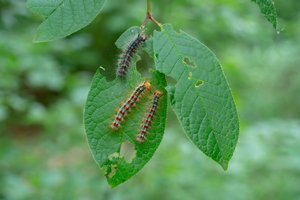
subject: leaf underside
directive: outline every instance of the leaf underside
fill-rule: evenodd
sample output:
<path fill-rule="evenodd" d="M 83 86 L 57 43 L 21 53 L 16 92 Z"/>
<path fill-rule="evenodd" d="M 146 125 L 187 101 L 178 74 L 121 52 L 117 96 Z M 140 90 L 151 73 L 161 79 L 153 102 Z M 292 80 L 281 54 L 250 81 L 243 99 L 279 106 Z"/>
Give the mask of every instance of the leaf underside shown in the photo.
<path fill-rule="evenodd" d="M 254 2 L 258 5 L 261 11 L 261 12 L 269 22 L 271 22 L 274 28 L 276 29 L 277 27 L 277 14 L 275 6 L 273 0 L 251 0 Z"/>
<path fill-rule="evenodd" d="M 183 32 L 178 33 L 174 31 L 171 25 L 164 25 L 161 32 L 154 31 L 153 42 L 155 65 L 157 70 L 166 75 L 171 77 L 177 81 L 176 85 L 168 87 L 172 107 L 188 136 L 195 145 L 208 156 L 215 160 L 225 169 L 227 169 L 229 161 L 234 151 L 238 139 L 239 129 L 239 125 L 237 113 L 230 89 L 224 75 L 219 62 L 214 54 L 204 45 L 194 38 Z"/>
<path fill-rule="evenodd" d="M 95 17 L 99 14 L 106 0 L 53 0 L 49 1 L 33 0 L 27 0 L 27 7 L 33 12 L 37 14 L 42 15 L 45 19 L 39 27 L 38 27 L 34 41 L 37 42 L 43 42 L 55 40 L 65 37 L 81 29 L 91 23 Z"/>

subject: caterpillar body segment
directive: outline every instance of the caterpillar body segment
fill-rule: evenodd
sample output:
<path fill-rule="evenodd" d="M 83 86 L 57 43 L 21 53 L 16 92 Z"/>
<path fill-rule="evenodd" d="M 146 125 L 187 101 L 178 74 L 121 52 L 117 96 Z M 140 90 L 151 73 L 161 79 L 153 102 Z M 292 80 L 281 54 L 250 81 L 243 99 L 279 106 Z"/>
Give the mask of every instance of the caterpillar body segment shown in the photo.
<path fill-rule="evenodd" d="M 151 125 L 151 124 L 156 112 L 159 105 L 159 102 L 160 98 L 163 94 L 163 93 L 157 90 L 154 94 L 153 100 L 148 113 L 147 113 L 146 117 L 143 122 L 141 128 L 141 129 L 139 133 L 136 138 L 136 141 L 141 144 L 142 144 L 145 142 L 146 138 L 146 136 Z"/>
<path fill-rule="evenodd" d="M 118 111 L 111 125 L 110 124 L 111 129 L 115 131 L 119 129 L 121 126 L 122 121 L 124 121 L 124 117 L 130 113 L 132 109 L 140 99 L 144 92 L 150 90 L 151 90 L 152 87 L 149 81 L 145 81 L 135 89 L 130 96 L 121 106 L 118 110 Z"/>
<path fill-rule="evenodd" d="M 147 39 L 146 35 L 143 34 L 145 33 L 141 33 L 137 35 L 137 37 L 131 42 L 130 42 L 126 49 L 121 53 L 120 58 L 118 62 L 117 75 L 119 77 L 125 77 L 127 74 L 129 70 L 132 60 L 133 57 L 136 53 L 139 48 Z"/>

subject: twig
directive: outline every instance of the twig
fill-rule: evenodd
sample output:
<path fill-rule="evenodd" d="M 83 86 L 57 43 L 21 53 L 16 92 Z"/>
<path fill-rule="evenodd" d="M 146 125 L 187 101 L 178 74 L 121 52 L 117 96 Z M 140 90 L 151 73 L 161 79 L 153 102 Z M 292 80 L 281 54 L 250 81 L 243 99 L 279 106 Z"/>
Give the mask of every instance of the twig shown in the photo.
<path fill-rule="evenodd" d="M 151 10 L 151 0 L 147 0 L 147 11 L 145 19 L 142 25 L 140 26 L 143 28 L 146 26 L 149 20 L 153 22 L 155 24 L 161 28 L 162 27 L 162 23 L 161 25 L 152 15 Z"/>

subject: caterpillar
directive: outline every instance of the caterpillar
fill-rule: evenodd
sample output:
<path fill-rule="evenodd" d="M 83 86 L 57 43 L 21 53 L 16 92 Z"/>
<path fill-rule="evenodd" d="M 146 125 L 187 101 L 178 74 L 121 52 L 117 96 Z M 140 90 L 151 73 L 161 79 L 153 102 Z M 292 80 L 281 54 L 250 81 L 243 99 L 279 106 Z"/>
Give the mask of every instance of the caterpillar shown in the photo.
<path fill-rule="evenodd" d="M 137 35 L 137 36 L 127 47 L 122 53 L 118 62 L 117 75 L 119 77 L 125 77 L 130 67 L 131 61 L 134 55 L 140 46 L 146 41 L 147 37 L 142 33 L 141 33 Z"/>
<path fill-rule="evenodd" d="M 121 123 L 124 119 L 125 116 L 130 112 L 132 107 L 135 106 L 136 102 L 138 102 L 141 96 L 145 91 L 146 90 L 151 90 L 151 86 L 150 82 L 146 81 L 145 81 L 135 89 L 131 95 L 126 101 L 126 102 L 122 104 L 122 105 L 119 109 L 114 119 L 114 120 L 110 126 L 112 130 L 117 130 L 120 128 L 121 124 Z"/>
<path fill-rule="evenodd" d="M 137 136 L 136 139 L 137 142 L 141 144 L 145 142 L 146 138 L 146 136 L 147 132 L 150 127 L 155 114 L 158 107 L 159 102 L 160 98 L 163 94 L 163 93 L 159 91 L 155 91 L 153 101 L 145 120 L 143 121 L 142 125 L 141 130 Z"/>

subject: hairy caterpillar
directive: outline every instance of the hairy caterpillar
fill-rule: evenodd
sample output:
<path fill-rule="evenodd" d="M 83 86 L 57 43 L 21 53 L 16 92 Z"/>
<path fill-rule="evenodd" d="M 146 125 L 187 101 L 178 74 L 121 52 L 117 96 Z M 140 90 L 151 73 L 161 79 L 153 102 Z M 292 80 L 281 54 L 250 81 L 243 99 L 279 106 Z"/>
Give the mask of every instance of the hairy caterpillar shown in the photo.
<path fill-rule="evenodd" d="M 143 122 L 140 133 L 137 135 L 136 140 L 137 142 L 141 144 L 145 142 L 146 138 L 146 136 L 147 132 L 150 127 L 155 114 L 158 107 L 158 105 L 160 98 L 163 94 L 163 93 L 159 91 L 155 91 L 153 101 L 148 114 L 147 114 L 146 118 Z"/>
<path fill-rule="evenodd" d="M 137 36 L 127 47 L 122 53 L 118 62 L 117 75 L 119 77 L 125 77 L 130 67 L 131 61 L 134 55 L 140 46 L 145 42 L 147 38 L 146 37 L 143 33 L 141 33 L 137 35 Z"/>
<path fill-rule="evenodd" d="M 149 90 L 151 89 L 151 85 L 150 82 L 146 81 L 144 81 L 143 84 L 139 85 L 133 92 L 130 97 L 126 100 L 126 102 L 122 104 L 122 105 L 119 109 L 110 127 L 114 130 L 118 130 L 120 127 L 121 123 L 124 119 L 124 118 L 131 110 L 131 109 L 136 103 L 140 98 L 140 97 L 144 92 L 145 90 Z"/>

